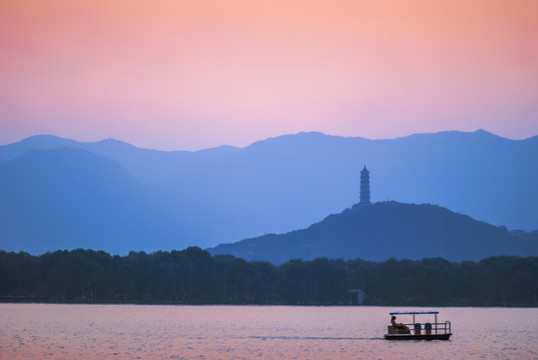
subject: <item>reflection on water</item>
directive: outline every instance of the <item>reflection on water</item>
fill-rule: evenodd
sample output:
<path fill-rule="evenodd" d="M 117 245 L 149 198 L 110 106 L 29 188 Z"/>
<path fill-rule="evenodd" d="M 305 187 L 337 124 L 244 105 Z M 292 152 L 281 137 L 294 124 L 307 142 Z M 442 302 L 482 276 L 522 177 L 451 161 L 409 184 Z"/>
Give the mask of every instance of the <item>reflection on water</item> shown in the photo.
<path fill-rule="evenodd" d="M 399 308 L 369 307 L 204 306 L 65 305 L 24 304 L 0 304 L 0 358 L 5 359 L 200 359 L 446 359 L 476 358 L 491 359 L 538 359 L 538 309 L 460 308 L 440 308 L 439 321 L 452 320 L 453 338 L 449 341 L 416 341 L 396 342 L 382 339 L 389 321 L 388 312 Z"/>

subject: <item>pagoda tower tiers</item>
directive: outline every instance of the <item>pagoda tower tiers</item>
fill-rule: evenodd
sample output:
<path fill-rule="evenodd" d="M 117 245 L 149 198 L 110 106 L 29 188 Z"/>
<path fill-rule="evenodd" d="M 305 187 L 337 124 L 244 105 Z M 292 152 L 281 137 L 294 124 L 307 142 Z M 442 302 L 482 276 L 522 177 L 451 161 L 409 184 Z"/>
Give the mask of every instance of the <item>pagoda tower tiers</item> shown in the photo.
<path fill-rule="evenodd" d="M 360 205 L 369 205 L 371 204 L 370 199 L 370 189 L 369 172 L 366 168 L 365 165 L 362 171 L 361 170 L 360 191 Z"/>

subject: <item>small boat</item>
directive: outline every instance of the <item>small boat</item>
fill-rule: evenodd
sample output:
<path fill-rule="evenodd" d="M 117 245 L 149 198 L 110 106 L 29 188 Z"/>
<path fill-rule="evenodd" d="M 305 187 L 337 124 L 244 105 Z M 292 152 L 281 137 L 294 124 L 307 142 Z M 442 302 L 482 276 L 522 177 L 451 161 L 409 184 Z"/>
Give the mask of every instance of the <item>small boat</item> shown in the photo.
<path fill-rule="evenodd" d="M 384 335 L 384 338 L 390 340 L 448 340 L 452 334 L 450 321 L 446 321 L 441 323 L 437 321 L 438 310 L 429 310 L 427 311 L 393 311 L 389 313 L 391 317 L 391 325 L 388 326 L 388 333 Z M 396 323 L 396 315 L 412 315 L 412 323 Z M 433 322 L 416 322 L 416 315 L 434 315 Z"/>

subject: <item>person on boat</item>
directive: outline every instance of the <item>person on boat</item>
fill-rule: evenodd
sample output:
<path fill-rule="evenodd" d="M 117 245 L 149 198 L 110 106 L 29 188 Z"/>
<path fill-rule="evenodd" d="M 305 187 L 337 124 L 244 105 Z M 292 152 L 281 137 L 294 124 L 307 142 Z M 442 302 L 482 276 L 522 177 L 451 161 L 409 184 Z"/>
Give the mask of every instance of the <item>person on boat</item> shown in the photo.
<path fill-rule="evenodd" d="M 394 314 L 391 319 L 391 324 L 393 328 L 397 329 L 401 332 L 403 333 L 407 333 L 410 332 L 410 329 L 405 325 L 401 323 L 396 323 L 396 317 Z"/>

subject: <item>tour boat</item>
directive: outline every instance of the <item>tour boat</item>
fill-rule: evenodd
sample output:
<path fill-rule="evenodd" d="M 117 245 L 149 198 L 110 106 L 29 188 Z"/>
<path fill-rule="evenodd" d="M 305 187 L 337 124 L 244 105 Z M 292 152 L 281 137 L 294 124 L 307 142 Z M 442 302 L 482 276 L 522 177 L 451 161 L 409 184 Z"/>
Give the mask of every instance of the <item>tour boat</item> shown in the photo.
<path fill-rule="evenodd" d="M 390 340 L 448 340 L 452 334 L 450 321 L 446 321 L 441 323 L 437 321 L 438 310 L 429 310 L 427 311 L 393 311 L 389 313 L 391 317 L 391 323 L 388 327 L 388 333 L 384 335 L 384 338 Z M 392 318 L 397 315 L 401 315 L 412 316 L 412 323 L 395 323 Z M 433 322 L 425 322 L 421 323 L 415 321 L 417 315 L 434 315 Z"/>

